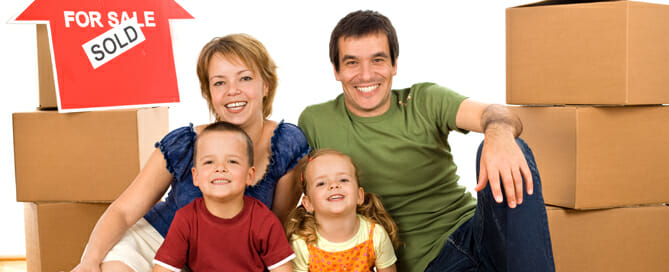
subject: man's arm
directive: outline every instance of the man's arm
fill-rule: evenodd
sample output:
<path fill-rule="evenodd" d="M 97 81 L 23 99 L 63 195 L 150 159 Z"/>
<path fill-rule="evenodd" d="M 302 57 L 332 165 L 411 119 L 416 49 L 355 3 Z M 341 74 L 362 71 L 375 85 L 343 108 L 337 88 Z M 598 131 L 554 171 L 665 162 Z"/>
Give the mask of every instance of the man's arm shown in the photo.
<path fill-rule="evenodd" d="M 495 199 L 498 203 L 503 202 L 502 185 L 504 189 L 509 207 L 514 208 L 523 201 L 523 176 L 525 180 L 528 194 L 533 194 L 532 176 L 523 153 L 514 140 L 522 133 L 522 124 L 519 118 L 506 107 L 502 105 L 481 103 L 467 99 L 461 103 L 456 116 L 456 126 L 462 129 L 484 133 L 484 144 L 481 156 L 479 177 L 475 190 L 480 192 L 490 182 L 491 190 Z"/>

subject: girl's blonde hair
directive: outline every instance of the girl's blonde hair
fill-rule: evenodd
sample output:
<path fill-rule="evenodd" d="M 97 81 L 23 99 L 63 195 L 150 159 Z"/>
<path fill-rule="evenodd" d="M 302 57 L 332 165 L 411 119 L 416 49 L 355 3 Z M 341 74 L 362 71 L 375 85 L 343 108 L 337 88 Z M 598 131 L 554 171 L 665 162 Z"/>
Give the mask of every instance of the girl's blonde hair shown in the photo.
<path fill-rule="evenodd" d="M 221 121 L 214 108 L 209 86 L 209 64 L 212 57 L 216 54 L 220 54 L 227 58 L 239 58 L 255 75 L 259 75 L 268 89 L 268 93 L 263 99 L 263 115 L 266 119 L 271 115 L 273 101 L 278 84 L 277 67 L 264 45 L 259 41 L 250 35 L 241 33 L 243 34 L 232 34 L 222 37 L 216 37 L 206 44 L 202 49 L 199 56 L 197 64 L 197 73 L 200 83 L 200 87 L 203 98 L 207 101 L 210 112 L 216 117 L 216 121 Z"/>
<path fill-rule="evenodd" d="M 357 213 L 364 216 L 373 222 L 382 226 L 388 234 L 391 240 L 393 246 L 396 250 L 400 246 L 400 242 L 398 228 L 390 214 L 384 208 L 379 196 L 373 193 L 365 192 L 364 197 L 364 202 L 357 206 Z M 299 205 L 296 209 L 292 210 L 285 225 L 286 233 L 289 241 L 293 234 L 304 238 L 307 244 L 312 244 L 317 241 L 317 237 L 316 233 L 318 226 L 313 213 L 308 212 L 303 205 Z M 308 156 L 302 159 L 296 167 L 299 178 L 299 183 L 303 192 L 307 195 L 307 181 L 304 175 L 308 166 L 312 160 L 318 157 L 326 155 L 337 155 L 346 158 L 353 165 L 358 186 L 360 186 L 359 177 L 359 170 L 356 164 L 352 161 L 350 157 L 340 152 L 333 149 L 320 149 L 313 152 Z"/>

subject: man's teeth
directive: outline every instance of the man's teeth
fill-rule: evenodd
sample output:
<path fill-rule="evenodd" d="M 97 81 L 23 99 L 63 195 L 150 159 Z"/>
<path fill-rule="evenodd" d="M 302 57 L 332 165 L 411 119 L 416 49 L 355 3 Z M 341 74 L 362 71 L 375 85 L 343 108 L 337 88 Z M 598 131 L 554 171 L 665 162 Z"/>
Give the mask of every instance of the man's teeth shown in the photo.
<path fill-rule="evenodd" d="M 231 108 L 242 107 L 246 105 L 248 103 L 246 102 L 233 102 L 235 103 L 226 104 L 225 107 L 227 108 Z"/>
<path fill-rule="evenodd" d="M 374 86 L 364 87 L 356 87 L 358 90 L 364 93 L 367 93 L 372 91 L 378 87 L 378 85 L 372 85 Z"/>

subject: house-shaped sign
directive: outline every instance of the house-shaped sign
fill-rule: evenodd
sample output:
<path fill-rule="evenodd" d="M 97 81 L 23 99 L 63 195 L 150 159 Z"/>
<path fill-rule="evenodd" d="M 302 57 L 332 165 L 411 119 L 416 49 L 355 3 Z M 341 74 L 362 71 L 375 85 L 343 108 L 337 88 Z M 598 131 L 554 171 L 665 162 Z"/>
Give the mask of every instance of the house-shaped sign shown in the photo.
<path fill-rule="evenodd" d="M 35 0 L 12 21 L 42 24 L 47 23 L 59 112 L 68 112 L 162 105 L 179 102 L 179 97 L 169 24 L 169 19 L 192 19 L 193 17 L 173 0 Z"/>

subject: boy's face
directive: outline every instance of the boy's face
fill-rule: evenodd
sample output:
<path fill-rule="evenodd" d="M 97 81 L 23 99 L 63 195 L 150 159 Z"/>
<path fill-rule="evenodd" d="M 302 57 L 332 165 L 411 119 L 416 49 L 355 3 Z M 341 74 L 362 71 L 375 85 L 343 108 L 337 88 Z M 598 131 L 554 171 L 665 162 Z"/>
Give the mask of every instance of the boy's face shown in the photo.
<path fill-rule="evenodd" d="M 246 142 L 243 136 L 237 132 L 225 131 L 211 131 L 198 136 L 196 157 L 195 161 L 196 163 L 192 169 L 193 179 L 193 184 L 200 188 L 205 198 L 215 199 L 221 201 L 231 200 L 237 198 L 242 198 L 247 185 L 252 184 L 255 177 L 255 168 L 249 166 L 248 156 L 246 152 Z"/>

